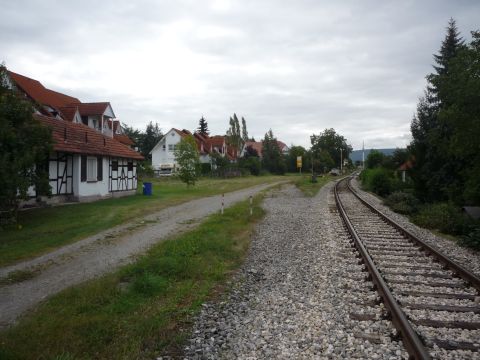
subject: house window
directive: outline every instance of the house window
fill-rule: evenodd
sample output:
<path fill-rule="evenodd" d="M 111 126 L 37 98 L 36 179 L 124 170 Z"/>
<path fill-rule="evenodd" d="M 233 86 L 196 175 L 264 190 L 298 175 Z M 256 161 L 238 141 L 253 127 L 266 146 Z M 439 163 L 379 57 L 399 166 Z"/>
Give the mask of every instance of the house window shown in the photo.
<path fill-rule="evenodd" d="M 112 171 L 118 171 L 118 161 L 112 161 Z"/>
<path fill-rule="evenodd" d="M 163 151 L 167 150 L 166 149 L 166 145 L 164 143 L 162 146 Z"/>
<path fill-rule="evenodd" d="M 174 151 L 176 147 L 177 146 L 173 144 L 169 144 L 168 146 L 168 150 L 170 151 Z"/>
<path fill-rule="evenodd" d="M 128 171 L 133 171 L 133 162 L 129 162 L 128 161 L 127 166 Z"/>
<path fill-rule="evenodd" d="M 91 182 L 93 181 L 97 181 L 97 158 L 95 157 L 87 157 L 87 181 Z"/>

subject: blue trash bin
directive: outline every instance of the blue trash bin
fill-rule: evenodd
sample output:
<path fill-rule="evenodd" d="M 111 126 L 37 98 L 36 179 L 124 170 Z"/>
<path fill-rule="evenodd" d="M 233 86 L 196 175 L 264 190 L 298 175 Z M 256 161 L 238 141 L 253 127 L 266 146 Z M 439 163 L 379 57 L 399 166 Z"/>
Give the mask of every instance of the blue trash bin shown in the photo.
<path fill-rule="evenodd" d="M 143 185 L 143 195 L 146 195 L 151 196 L 152 194 L 152 183 L 148 182 L 144 182 Z"/>

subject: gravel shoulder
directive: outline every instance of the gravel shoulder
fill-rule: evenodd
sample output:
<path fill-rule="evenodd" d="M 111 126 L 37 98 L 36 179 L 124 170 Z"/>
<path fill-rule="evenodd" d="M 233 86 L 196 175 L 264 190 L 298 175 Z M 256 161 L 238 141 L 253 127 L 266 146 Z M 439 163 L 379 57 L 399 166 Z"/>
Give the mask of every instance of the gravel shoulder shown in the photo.
<path fill-rule="evenodd" d="M 6 277 L 11 271 L 29 271 L 34 272 L 36 276 L 29 280 L 0 287 L 0 328 L 10 326 L 22 314 L 47 297 L 73 285 L 114 270 L 124 264 L 134 261 L 135 256 L 144 252 L 152 245 L 175 234 L 189 230 L 198 225 L 203 218 L 221 209 L 222 195 L 218 195 L 192 201 L 165 209 L 147 216 L 134 222 L 121 225 L 71 244 L 39 257 L 0 269 L 0 277 Z M 224 200 L 225 208 L 280 183 L 260 185 L 225 194 Z"/>
<path fill-rule="evenodd" d="M 348 242 L 349 238 L 336 211 L 331 190 L 333 184 L 329 183 L 322 188 L 315 198 L 305 198 L 294 186 L 284 187 L 265 199 L 264 206 L 267 212 L 265 219 L 257 226 L 246 261 L 231 281 L 230 288 L 221 299 L 203 304 L 201 313 L 196 319 L 193 331 L 185 350 L 185 357 L 191 359 L 339 359 L 352 358 L 375 359 L 399 359 L 408 357 L 401 342 L 394 342 L 390 336 L 395 331 L 389 321 L 383 319 L 383 305 L 375 302 L 377 295 L 371 288 L 372 284 L 364 279 L 365 275 Z"/>
<path fill-rule="evenodd" d="M 411 222 L 407 217 L 394 212 L 384 205 L 383 204 L 381 199 L 361 189 L 357 178 L 354 178 L 351 183 L 353 187 L 358 193 L 375 207 L 426 242 L 454 260 L 459 264 L 473 272 L 478 276 L 480 276 L 480 252 L 459 246 L 453 241 L 434 234 L 429 230 L 419 227 Z"/>

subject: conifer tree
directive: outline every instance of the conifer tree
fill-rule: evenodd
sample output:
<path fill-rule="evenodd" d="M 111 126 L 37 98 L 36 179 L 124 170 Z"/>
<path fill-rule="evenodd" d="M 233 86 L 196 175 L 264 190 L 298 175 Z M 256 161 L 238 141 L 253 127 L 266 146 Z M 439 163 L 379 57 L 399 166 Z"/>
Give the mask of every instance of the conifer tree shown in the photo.
<path fill-rule="evenodd" d="M 202 114 L 201 120 L 200 118 L 199 123 L 198 132 L 202 134 L 203 135 L 209 135 L 208 124 Z"/>
<path fill-rule="evenodd" d="M 246 122 L 243 116 L 242 119 L 242 138 L 243 142 L 245 142 L 249 141 L 247 129 Z"/>
<path fill-rule="evenodd" d="M 423 98 L 421 98 L 417 107 L 417 112 L 412 121 L 411 128 L 413 140 L 410 146 L 411 152 L 415 159 L 415 165 L 411 172 L 416 189 L 417 196 L 429 201 L 438 200 L 446 200 L 448 196 L 446 189 L 454 180 L 452 175 L 456 170 L 457 163 L 451 159 L 447 159 L 449 138 L 452 134 L 452 127 L 439 116 L 440 110 L 448 107 L 451 103 L 448 96 L 449 91 L 445 84 L 451 75 L 450 68 L 451 62 L 464 47 L 464 43 L 459 34 L 454 20 L 450 19 L 445 38 L 442 43 L 439 54 L 434 55 L 435 64 L 434 68 L 435 72 L 427 76 L 428 85 Z"/>

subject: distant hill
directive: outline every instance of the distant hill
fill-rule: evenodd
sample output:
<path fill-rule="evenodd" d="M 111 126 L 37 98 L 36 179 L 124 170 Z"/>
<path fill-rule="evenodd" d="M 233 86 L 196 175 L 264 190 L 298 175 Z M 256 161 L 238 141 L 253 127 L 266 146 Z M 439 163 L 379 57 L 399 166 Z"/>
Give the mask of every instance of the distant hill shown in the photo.
<path fill-rule="evenodd" d="M 388 148 L 384 149 L 366 149 L 364 150 L 365 154 L 365 160 L 367 159 L 368 155 L 372 150 L 376 150 L 388 156 L 393 154 L 393 152 L 397 149 L 395 148 Z M 362 161 L 362 154 L 363 150 L 353 150 L 349 157 L 354 164 L 357 161 Z"/>

